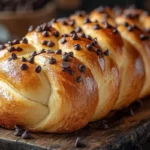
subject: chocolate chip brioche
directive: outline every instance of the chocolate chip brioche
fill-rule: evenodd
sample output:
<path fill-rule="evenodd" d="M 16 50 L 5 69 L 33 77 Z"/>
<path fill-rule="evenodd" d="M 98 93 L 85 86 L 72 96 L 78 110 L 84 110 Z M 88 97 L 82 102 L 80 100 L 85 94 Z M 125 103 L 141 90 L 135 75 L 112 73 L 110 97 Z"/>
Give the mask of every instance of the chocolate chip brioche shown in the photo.
<path fill-rule="evenodd" d="M 0 46 L 0 95 L 1 99 L 0 120 L 0 125 L 6 128 L 11 129 L 18 125 L 28 130 L 36 132 L 44 132 L 65 133 L 74 131 L 83 127 L 91 121 L 99 120 L 109 114 L 110 110 L 116 110 L 124 108 L 140 98 L 150 95 L 149 72 L 149 59 L 150 43 L 149 34 L 143 30 L 143 25 L 140 24 L 140 30 L 135 23 L 131 24 L 127 22 L 123 22 L 117 27 L 115 12 L 109 7 L 104 8 L 100 7 L 87 15 L 84 11 L 75 13 L 68 18 L 56 19 L 51 20 L 49 23 L 45 23 L 36 27 L 30 26 L 27 34 L 23 37 L 21 41 L 16 40 Z M 141 15 L 141 11 L 137 12 Z"/>

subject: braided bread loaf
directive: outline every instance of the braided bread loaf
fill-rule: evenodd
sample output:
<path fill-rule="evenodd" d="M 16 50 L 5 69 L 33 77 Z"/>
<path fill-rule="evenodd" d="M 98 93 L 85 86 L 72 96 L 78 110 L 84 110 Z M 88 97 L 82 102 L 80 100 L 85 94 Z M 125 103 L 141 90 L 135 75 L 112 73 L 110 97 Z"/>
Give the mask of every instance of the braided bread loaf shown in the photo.
<path fill-rule="evenodd" d="M 0 46 L 0 95 L 1 99 L 0 120 L 0 125 L 6 128 L 14 128 L 17 124 L 26 129 L 37 132 L 55 132 L 60 133 L 71 132 L 81 128 L 90 122 L 103 118 L 112 110 L 117 110 L 128 106 L 139 98 L 150 95 L 150 87 L 148 75 L 149 73 L 149 60 L 150 42 L 148 34 L 135 26 L 130 30 L 130 24 L 120 25 L 116 29 L 115 24 L 115 16 L 111 8 L 106 8 L 107 18 L 105 15 L 103 8 L 91 12 L 88 16 L 85 12 L 79 12 L 67 18 L 55 20 L 54 18 L 50 23 L 45 23 L 35 28 L 30 27 L 29 31 L 21 41 L 16 40 Z M 109 23 L 105 22 L 101 22 L 107 19 Z"/>

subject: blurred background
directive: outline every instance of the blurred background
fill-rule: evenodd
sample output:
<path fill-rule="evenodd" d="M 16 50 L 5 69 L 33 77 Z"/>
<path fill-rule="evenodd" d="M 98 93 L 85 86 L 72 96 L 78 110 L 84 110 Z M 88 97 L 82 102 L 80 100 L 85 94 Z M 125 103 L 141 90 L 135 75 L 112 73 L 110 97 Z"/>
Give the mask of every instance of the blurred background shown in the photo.
<path fill-rule="evenodd" d="M 18 39 L 25 35 L 29 26 L 32 25 L 36 26 L 42 23 L 47 22 L 53 18 L 62 17 L 66 17 L 73 13 L 76 10 L 84 10 L 88 12 L 97 7 L 100 5 L 109 6 L 115 6 L 117 5 L 123 7 L 127 7 L 132 4 L 133 4 L 138 8 L 142 8 L 146 10 L 150 11 L 150 0 L 0 0 L 0 43 L 3 43 L 9 40 L 16 38 Z"/>

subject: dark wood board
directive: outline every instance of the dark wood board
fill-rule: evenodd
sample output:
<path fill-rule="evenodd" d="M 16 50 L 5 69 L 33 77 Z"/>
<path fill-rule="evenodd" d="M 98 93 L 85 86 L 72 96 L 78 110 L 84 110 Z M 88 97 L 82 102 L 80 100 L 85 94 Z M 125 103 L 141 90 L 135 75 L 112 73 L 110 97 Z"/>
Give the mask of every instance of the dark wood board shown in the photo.
<path fill-rule="evenodd" d="M 137 109 L 137 105 L 132 107 L 135 113 L 133 116 L 125 115 L 123 118 L 121 112 L 117 113 L 120 114 L 121 118 L 116 115 L 112 115 L 114 116 L 107 118 L 109 127 L 107 130 L 101 129 L 101 125 L 102 121 L 100 121 L 90 124 L 83 129 L 80 130 L 73 133 L 67 134 L 32 134 L 33 138 L 28 140 L 24 140 L 19 137 L 17 137 L 13 135 L 13 131 L 0 128 L 0 150 L 56 150 L 76 150 L 81 149 L 85 150 L 89 149 L 94 150 L 115 150 L 119 149 L 124 150 L 130 150 L 136 145 L 140 144 L 145 143 L 150 134 L 150 98 L 145 98 L 147 99 L 143 101 L 143 106 Z M 86 144 L 86 147 L 82 148 L 76 148 L 75 146 L 75 142 L 77 137 L 79 137 L 83 140 L 81 141 Z"/>

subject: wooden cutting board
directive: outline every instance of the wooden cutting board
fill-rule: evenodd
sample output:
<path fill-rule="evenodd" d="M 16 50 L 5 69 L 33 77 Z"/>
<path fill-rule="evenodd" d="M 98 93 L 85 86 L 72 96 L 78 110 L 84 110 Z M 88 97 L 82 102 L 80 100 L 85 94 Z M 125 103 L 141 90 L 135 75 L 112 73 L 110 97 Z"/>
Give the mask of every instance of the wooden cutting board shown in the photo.
<path fill-rule="evenodd" d="M 73 133 L 67 134 L 32 134 L 33 138 L 32 139 L 24 140 L 19 137 L 14 136 L 12 131 L 1 128 L 0 129 L 0 150 L 56 150 L 72 150 L 81 149 L 86 150 L 84 149 L 97 150 L 115 150 L 119 149 L 128 150 L 132 149 L 133 146 L 146 142 L 146 141 L 150 134 L 150 98 L 146 98 L 146 100 L 143 100 L 143 106 L 141 107 L 137 106 L 139 105 L 138 103 L 134 104 L 131 108 L 132 108 L 133 112 L 129 108 L 117 113 L 114 115 L 110 117 L 106 118 L 106 119 L 108 123 L 105 123 L 105 126 L 103 125 L 104 121 L 100 121 L 93 123 L 90 124 L 83 129 L 80 130 Z M 82 140 L 81 143 L 84 143 L 85 147 L 80 148 L 76 148 L 75 146 L 75 142 L 78 137 Z M 128 114 L 129 110 L 133 116 L 132 116 Z M 107 128 L 107 124 L 108 125 L 108 129 L 103 129 L 103 127 Z M 134 111 L 134 116 L 133 114 Z"/>

